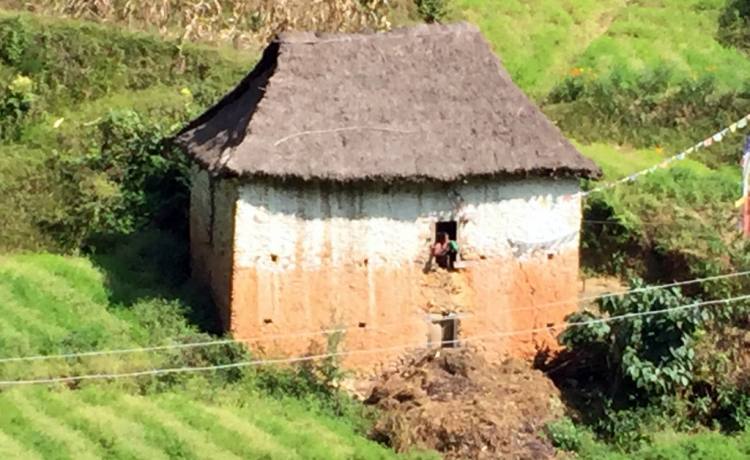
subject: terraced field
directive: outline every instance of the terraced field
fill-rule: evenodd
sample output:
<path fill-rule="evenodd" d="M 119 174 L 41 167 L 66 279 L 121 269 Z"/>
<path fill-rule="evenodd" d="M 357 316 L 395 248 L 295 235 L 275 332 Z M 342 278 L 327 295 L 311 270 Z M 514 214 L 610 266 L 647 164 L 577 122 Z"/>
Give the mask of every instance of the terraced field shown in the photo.
<path fill-rule="evenodd" d="M 741 89 L 750 70 L 750 60 L 737 49 L 723 46 L 716 39 L 718 19 L 728 4 L 723 0 L 650 0 L 646 1 L 631 1 L 619 11 L 605 32 L 590 44 L 574 63 L 578 67 L 601 75 L 619 69 L 626 78 L 630 75 L 662 68 L 671 69 L 675 81 L 712 76 L 723 90 Z"/>
<path fill-rule="evenodd" d="M 611 23 L 628 2 L 624 0 L 508 0 L 501 2 L 492 2 L 484 0 L 457 0 L 455 4 L 458 14 L 473 23 L 477 24 L 498 53 L 517 84 L 533 96 L 541 98 L 565 76 L 577 57 L 584 52 L 590 43 L 606 32 Z"/>
<path fill-rule="evenodd" d="M 127 360 L 118 360 L 108 357 L 97 357 L 76 361 L 53 360 L 39 362 L 3 363 L 2 358 L 11 357 L 140 346 L 147 331 L 132 318 L 132 310 L 110 306 L 104 276 L 86 258 L 64 257 L 47 254 L 0 256 L 0 355 L 0 375 L 4 378 L 36 378 L 49 375 L 68 375 L 73 372 L 111 370 L 130 370 L 156 363 L 155 358 L 144 355 L 130 355 Z"/>
<path fill-rule="evenodd" d="M 273 398 L 263 394 L 252 385 L 252 376 L 233 385 L 207 375 L 197 375 L 190 381 L 127 379 L 109 383 L 89 382 L 76 389 L 37 387 L 0 387 L 0 458 L 5 459 L 314 459 L 384 459 L 398 457 L 393 452 L 356 432 L 348 418 L 334 419 L 298 400 Z M 97 372 L 124 372 L 162 367 L 185 365 L 179 353 L 133 354 L 61 360 L 22 362 L 1 362 L 5 357 L 139 346 L 165 342 L 169 338 L 195 331 L 176 310 L 159 310 L 165 301 L 144 296 L 132 305 L 113 304 L 104 273 L 87 258 L 39 254 L 0 257 L 0 381 Z M 192 354 L 191 359 L 207 359 Z M 219 359 L 233 359 L 231 354 Z"/>
<path fill-rule="evenodd" d="M 0 259 L 0 346 L 4 354 L 50 353 L 64 351 L 75 346 L 75 341 L 85 338 L 91 342 L 87 345 L 134 344 L 128 338 L 132 326 L 107 309 L 108 295 L 105 289 L 103 275 L 94 268 L 88 260 L 81 258 L 66 258 L 50 254 L 5 256 Z"/>
<path fill-rule="evenodd" d="M 197 402 L 177 394 L 167 394 L 149 397 L 135 396 L 98 387 L 91 387 L 80 391 L 50 391 L 39 388 L 28 388 L 4 392 L 0 397 L 0 458 L 50 459 L 237 459 L 389 459 L 397 456 L 383 447 L 359 437 L 345 424 L 315 415 L 290 402 L 281 403 L 248 396 L 243 407 Z"/>

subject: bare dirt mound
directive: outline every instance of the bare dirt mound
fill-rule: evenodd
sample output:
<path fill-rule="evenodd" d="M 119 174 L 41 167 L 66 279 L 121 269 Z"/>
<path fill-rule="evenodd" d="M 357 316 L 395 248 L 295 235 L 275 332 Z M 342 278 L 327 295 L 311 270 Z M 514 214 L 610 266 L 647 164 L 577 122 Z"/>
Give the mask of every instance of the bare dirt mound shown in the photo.
<path fill-rule="evenodd" d="M 396 370 L 383 375 L 376 384 L 366 402 L 379 408 L 383 414 L 374 429 L 373 436 L 401 451 L 416 447 L 433 449 L 443 454 L 446 459 L 537 459 L 554 458 L 554 449 L 540 434 L 545 423 L 563 415 L 563 409 L 558 390 L 544 374 L 531 368 L 526 362 L 510 359 L 502 363 L 489 363 L 468 349 L 442 350 L 419 355 L 408 360 Z"/>

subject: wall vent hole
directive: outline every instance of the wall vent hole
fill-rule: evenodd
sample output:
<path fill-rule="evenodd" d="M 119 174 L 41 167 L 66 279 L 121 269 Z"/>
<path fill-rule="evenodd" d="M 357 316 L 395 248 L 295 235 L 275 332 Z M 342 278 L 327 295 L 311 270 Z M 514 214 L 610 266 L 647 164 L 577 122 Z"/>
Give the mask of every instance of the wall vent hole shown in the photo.
<path fill-rule="evenodd" d="M 270 257 L 272 262 L 277 262 L 278 260 L 278 255 L 274 254 L 271 254 Z"/>
<path fill-rule="evenodd" d="M 268 318 L 266 318 L 263 320 L 264 324 L 270 324 L 272 323 L 272 319 Z"/>
<path fill-rule="evenodd" d="M 441 348 L 455 348 L 459 347 L 459 320 L 454 313 L 444 313 L 441 318 L 434 322 L 439 324 L 441 328 Z"/>
<path fill-rule="evenodd" d="M 550 253 L 547 254 L 547 259 L 550 260 L 552 260 L 554 258 L 554 254 Z"/>
<path fill-rule="evenodd" d="M 359 322 L 358 325 L 359 328 L 364 328 L 366 327 L 366 323 L 364 322 Z"/>

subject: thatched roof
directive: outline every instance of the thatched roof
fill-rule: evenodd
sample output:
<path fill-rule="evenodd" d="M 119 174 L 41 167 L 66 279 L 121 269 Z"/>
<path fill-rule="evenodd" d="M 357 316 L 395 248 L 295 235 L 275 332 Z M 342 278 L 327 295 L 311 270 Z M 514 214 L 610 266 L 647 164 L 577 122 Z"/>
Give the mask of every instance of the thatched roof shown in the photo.
<path fill-rule="evenodd" d="M 583 157 L 513 82 L 478 30 L 469 24 L 461 23 L 450 25 L 427 25 L 384 33 L 360 34 L 326 34 L 298 33 L 281 35 L 266 48 L 261 61 L 231 93 L 178 134 L 175 141 L 204 166 L 218 174 L 346 181 L 355 180 L 426 180 L 449 181 L 474 176 L 514 175 L 595 176 L 600 172 L 593 162 Z"/>

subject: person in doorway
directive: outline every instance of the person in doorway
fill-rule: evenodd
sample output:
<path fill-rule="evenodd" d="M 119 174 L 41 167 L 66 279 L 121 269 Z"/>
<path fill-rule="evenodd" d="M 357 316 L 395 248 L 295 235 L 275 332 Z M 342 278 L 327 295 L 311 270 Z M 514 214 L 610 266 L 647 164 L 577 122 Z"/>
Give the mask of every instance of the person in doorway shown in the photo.
<path fill-rule="evenodd" d="M 449 235 L 443 231 L 437 234 L 436 240 L 431 249 L 431 257 L 434 257 L 437 265 L 444 269 L 453 270 L 458 252 L 458 245 L 456 241 L 450 240 Z"/>

